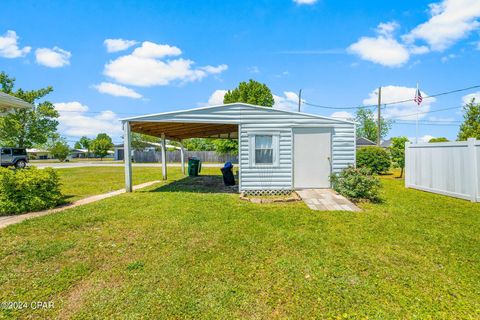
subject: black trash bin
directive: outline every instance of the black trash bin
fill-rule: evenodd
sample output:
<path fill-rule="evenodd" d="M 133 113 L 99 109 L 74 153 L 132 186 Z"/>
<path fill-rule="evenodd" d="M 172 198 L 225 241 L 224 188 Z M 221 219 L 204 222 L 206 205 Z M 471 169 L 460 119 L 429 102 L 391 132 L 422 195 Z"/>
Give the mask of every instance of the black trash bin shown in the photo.
<path fill-rule="evenodd" d="M 222 176 L 223 174 L 223 179 L 225 186 L 234 186 L 235 184 L 235 179 L 233 173 L 233 164 L 230 162 L 226 162 L 224 166 L 224 167 L 221 168 Z"/>
<path fill-rule="evenodd" d="M 188 159 L 188 175 L 191 176 L 198 176 L 198 175 L 201 170 L 201 163 L 200 159 L 195 157 L 192 157 Z"/>

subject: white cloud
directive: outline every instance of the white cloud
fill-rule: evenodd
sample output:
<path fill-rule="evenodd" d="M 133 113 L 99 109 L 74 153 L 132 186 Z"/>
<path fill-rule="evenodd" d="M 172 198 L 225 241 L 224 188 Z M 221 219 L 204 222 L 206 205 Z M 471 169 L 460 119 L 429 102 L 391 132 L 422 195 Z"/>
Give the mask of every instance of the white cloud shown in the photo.
<path fill-rule="evenodd" d="M 430 135 L 423 135 L 425 136 L 418 137 L 418 143 L 428 143 L 432 138 L 436 138 L 434 136 Z M 415 143 L 416 142 L 416 138 L 414 137 L 408 137 L 408 138 L 411 143 Z"/>
<path fill-rule="evenodd" d="M 434 3 L 430 5 L 430 10 L 431 18 L 426 22 L 419 25 L 402 38 L 408 42 L 413 42 L 418 39 L 422 40 L 428 43 L 432 50 L 442 51 L 451 46 L 459 40 L 468 36 L 470 32 L 476 29 L 480 26 L 480 22 L 476 20 L 480 15 L 480 1 L 476 0 L 444 0 L 439 3 Z"/>
<path fill-rule="evenodd" d="M 89 108 L 79 102 L 73 101 L 75 102 L 69 102 L 55 103 L 54 105 L 57 111 L 58 110 L 60 115 L 59 120 L 59 129 L 62 134 L 73 137 L 80 137 L 84 135 L 91 137 L 95 136 L 99 133 L 104 132 L 113 137 L 122 135 L 122 128 L 117 116 L 114 112 L 107 110 L 93 116 L 89 116 L 88 112 Z"/>
<path fill-rule="evenodd" d="M 182 54 L 182 51 L 177 47 L 168 45 L 158 44 L 148 41 L 142 43 L 141 47 L 135 49 L 132 55 L 139 57 L 148 58 L 162 58 L 168 56 L 177 56 Z"/>
<path fill-rule="evenodd" d="M 355 118 L 355 117 L 352 113 L 344 111 L 338 111 L 331 114 L 330 117 L 335 118 L 346 120 L 350 120 Z"/>
<path fill-rule="evenodd" d="M 480 103 L 480 91 L 478 92 L 469 94 L 462 97 L 462 100 L 463 104 L 467 104 L 471 102 L 472 99 L 476 99 L 474 100 L 478 103 Z"/>
<path fill-rule="evenodd" d="M 26 55 L 31 51 L 31 47 L 27 46 L 19 49 L 18 42 L 19 37 L 18 37 L 15 31 L 9 30 L 2 36 L 0 36 L 0 57 L 9 58 L 15 58 L 22 57 Z"/>
<path fill-rule="evenodd" d="M 54 47 L 53 49 L 47 48 L 40 48 L 35 50 L 36 62 L 41 65 L 52 68 L 57 68 L 65 66 L 70 64 L 71 53 L 58 47 Z"/>
<path fill-rule="evenodd" d="M 98 92 L 115 96 L 120 97 L 127 97 L 131 98 L 136 99 L 142 98 L 142 95 L 131 89 L 124 86 L 112 83 L 107 82 L 103 82 L 99 84 L 94 86 L 94 87 Z"/>
<path fill-rule="evenodd" d="M 410 57 L 410 53 L 406 47 L 393 38 L 393 33 L 400 26 L 395 22 L 389 22 L 387 23 L 381 23 L 376 27 L 377 37 L 362 37 L 355 43 L 349 46 L 347 50 L 351 53 L 358 55 L 362 59 L 390 67 L 399 67 L 406 63 Z"/>
<path fill-rule="evenodd" d="M 125 50 L 137 44 L 138 42 L 134 40 L 126 40 L 122 39 L 118 38 L 120 39 L 108 39 L 104 40 L 104 45 L 106 46 L 107 52 L 111 53 Z"/>
<path fill-rule="evenodd" d="M 296 4 L 303 5 L 310 5 L 314 4 L 319 0 L 293 0 Z"/>
<path fill-rule="evenodd" d="M 409 59 L 411 55 L 426 54 L 432 50 L 437 51 L 443 51 L 453 45 L 458 41 L 466 37 L 473 31 L 480 27 L 480 21 L 477 20 L 480 16 L 480 0 L 443 0 L 443 1 L 429 5 L 430 16 L 429 20 L 418 25 L 409 32 L 401 37 L 401 41 L 398 41 L 392 34 L 400 27 L 396 22 L 381 23 L 376 27 L 377 37 L 362 37 L 348 48 L 349 52 L 356 54 L 365 60 L 391 67 L 396 67 L 404 65 Z M 417 40 L 424 41 L 428 46 L 415 44 Z M 444 63 L 450 58 L 447 56 L 441 59 Z M 480 48 L 480 42 L 477 46 Z"/>
<path fill-rule="evenodd" d="M 411 45 L 408 47 L 410 54 L 415 55 L 425 54 L 429 52 L 431 50 L 426 46 L 419 46 Z"/>
<path fill-rule="evenodd" d="M 219 105 L 223 104 L 225 94 L 227 93 L 227 90 L 219 89 L 220 90 L 215 90 L 211 95 L 206 103 L 198 103 L 199 106 L 208 106 Z"/>
<path fill-rule="evenodd" d="M 220 65 L 215 67 L 213 66 L 209 66 L 201 67 L 200 69 L 205 71 L 210 74 L 219 74 L 228 69 L 228 67 L 226 64 L 222 64 Z"/>
<path fill-rule="evenodd" d="M 160 59 L 169 56 L 177 56 L 181 54 L 181 50 L 176 47 L 165 45 L 160 45 L 150 42 L 144 42 L 140 48 L 136 48 L 132 54 L 122 56 L 106 64 L 104 70 L 105 75 L 123 84 L 147 87 L 154 86 L 163 86 L 175 81 L 184 82 L 198 81 L 211 74 L 218 74 L 226 70 L 228 66 L 224 64 L 217 66 L 212 66 L 208 65 L 194 69 L 194 61 L 181 58 L 165 60 Z"/>
<path fill-rule="evenodd" d="M 415 120 L 417 111 L 420 112 L 418 116 L 419 119 L 426 117 L 431 108 L 431 104 L 435 102 L 436 98 L 424 98 L 429 95 L 423 91 L 421 91 L 422 97 L 424 97 L 423 101 L 419 108 L 415 101 L 410 101 L 402 103 L 389 105 L 384 109 L 382 109 L 382 116 L 386 118 L 391 118 L 399 120 Z M 382 87 L 382 103 L 386 103 L 413 99 L 415 96 L 416 88 L 390 85 L 388 86 Z M 363 100 L 363 105 L 374 105 L 378 103 L 378 97 L 377 95 L 378 89 L 374 89 L 369 95 L 369 97 Z"/>
<path fill-rule="evenodd" d="M 455 54 L 449 54 L 447 55 L 442 57 L 441 60 L 442 63 L 445 63 L 450 60 L 453 59 L 457 58 L 457 55 Z"/>
<path fill-rule="evenodd" d="M 298 111 L 298 100 L 299 98 L 297 94 L 293 92 L 287 91 L 285 91 L 283 96 L 273 95 L 274 99 L 274 108 L 289 111 Z"/>
<path fill-rule="evenodd" d="M 385 36 L 386 37 L 390 37 L 400 26 L 397 22 L 393 21 L 389 22 L 381 23 L 377 26 L 377 32 L 381 35 Z"/>

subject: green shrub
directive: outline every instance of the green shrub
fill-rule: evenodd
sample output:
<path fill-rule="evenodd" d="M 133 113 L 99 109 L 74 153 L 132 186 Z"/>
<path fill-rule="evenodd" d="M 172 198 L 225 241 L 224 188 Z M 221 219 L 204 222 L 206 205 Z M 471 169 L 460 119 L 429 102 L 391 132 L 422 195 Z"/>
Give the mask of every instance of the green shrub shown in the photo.
<path fill-rule="evenodd" d="M 62 195 L 60 191 L 60 182 L 57 174 L 53 169 L 49 168 L 41 170 L 34 167 L 29 167 L 25 169 L 16 170 L 0 168 L 0 215 L 15 214 L 26 212 L 35 211 L 56 207 L 62 200 Z"/>
<path fill-rule="evenodd" d="M 351 166 L 338 173 L 334 173 L 330 178 L 334 190 L 340 194 L 352 200 L 358 201 L 359 200 L 368 200 L 374 202 L 378 202 L 381 200 L 379 194 L 381 186 L 379 178 L 371 174 L 371 171 L 367 168 L 355 168 Z"/>
<path fill-rule="evenodd" d="M 390 168 L 391 164 L 390 156 L 386 150 L 380 147 L 370 146 L 372 147 L 367 147 L 359 148 L 356 153 L 356 161 L 357 167 L 364 167 L 370 169 L 374 173 L 378 174 L 387 172 Z"/>

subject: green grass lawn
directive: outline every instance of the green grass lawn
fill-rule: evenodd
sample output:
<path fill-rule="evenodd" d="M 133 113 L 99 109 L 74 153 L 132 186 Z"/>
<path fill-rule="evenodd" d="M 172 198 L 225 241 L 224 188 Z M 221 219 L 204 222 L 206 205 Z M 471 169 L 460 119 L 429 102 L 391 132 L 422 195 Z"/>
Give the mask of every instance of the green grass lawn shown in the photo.
<path fill-rule="evenodd" d="M 364 213 L 310 211 L 302 202 L 290 203 L 256 204 L 239 200 L 238 195 L 212 192 L 208 187 L 198 192 L 193 180 L 166 186 L 161 185 L 14 225 L 0 231 L 0 301 L 54 301 L 54 308 L 46 310 L 1 310 L 0 315 L 6 318 L 67 318 L 86 319 L 97 318 L 154 319 L 171 318 L 212 319 L 250 318 L 254 319 L 297 318 L 441 319 L 480 318 L 480 204 L 404 188 L 403 181 L 389 177 L 383 178 L 385 203 L 379 204 L 363 204 Z M 169 177 L 180 177 L 179 168 L 172 168 Z M 215 173 L 219 169 L 205 169 Z"/>
<path fill-rule="evenodd" d="M 73 201 L 90 196 L 120 189 L 125 188 L 124 171 L 124 167 L 81 167 L 77 168 L 55 169 L 58 172 L 62 185 L 61 189 L 67 202 Z M 162 179 L 162 175 L 161 168 L 157 167 L 133 167 L 133 184 L 135 185 L 150 181 Z M 172 172 L 173 178 L 177 179 L 181 177 L 181 172 L 176 170 Z"/>

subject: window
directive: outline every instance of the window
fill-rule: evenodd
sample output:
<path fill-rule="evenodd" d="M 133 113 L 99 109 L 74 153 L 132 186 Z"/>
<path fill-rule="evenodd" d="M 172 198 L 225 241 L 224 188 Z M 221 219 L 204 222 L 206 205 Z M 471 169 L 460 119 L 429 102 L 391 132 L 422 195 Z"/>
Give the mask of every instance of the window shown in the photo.
<path fill-rule="evenodd" d="M 255 164 L 273 164 L 273 135 L 255 135 Z"/>
<path fill-rule="evenodd" d="M 11 155 L 11 149 L 2 149 L 1 154 L 4 155 Z"/>
<path fill-rule="evenodd" d="M 16 156 L 26 155 L 26 150 L 24 149 L 12 149 L 13 151 L 13 155 Z"/>

